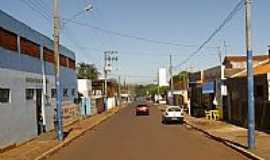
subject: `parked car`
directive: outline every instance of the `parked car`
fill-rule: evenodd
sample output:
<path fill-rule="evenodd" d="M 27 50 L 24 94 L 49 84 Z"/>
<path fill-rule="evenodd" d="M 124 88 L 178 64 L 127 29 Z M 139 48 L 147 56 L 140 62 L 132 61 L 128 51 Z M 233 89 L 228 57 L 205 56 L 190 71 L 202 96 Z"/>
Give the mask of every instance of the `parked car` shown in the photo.
<path fill-rule="evenodd" d="M 172 122 L 183 123 L 184 119 L 184 112 L 183 108 L 182 108 L 178 106 L 170 106 L 166 107 L 166 108 L 162 115 L 162 123 L 166 124 L 170 122 Z"/>
<path fill-rule="evenodd" d="M 136 106 L 136 115 L 149 115 L 149 107 L 145 104 L 140 104 Z"/>

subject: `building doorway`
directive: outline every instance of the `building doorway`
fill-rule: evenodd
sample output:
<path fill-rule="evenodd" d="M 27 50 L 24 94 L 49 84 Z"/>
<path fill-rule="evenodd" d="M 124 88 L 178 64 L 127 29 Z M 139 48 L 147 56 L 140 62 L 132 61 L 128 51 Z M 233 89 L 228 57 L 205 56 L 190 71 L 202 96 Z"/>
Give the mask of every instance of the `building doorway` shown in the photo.
<path fill-rule="evenodd" d="M 42 89 L 36 89 L 36 112 L 37 128 L 37 134 L 40 135 L 43 131 L 43 127 L 44 129 L 43 124 L 42 109 Z"/>

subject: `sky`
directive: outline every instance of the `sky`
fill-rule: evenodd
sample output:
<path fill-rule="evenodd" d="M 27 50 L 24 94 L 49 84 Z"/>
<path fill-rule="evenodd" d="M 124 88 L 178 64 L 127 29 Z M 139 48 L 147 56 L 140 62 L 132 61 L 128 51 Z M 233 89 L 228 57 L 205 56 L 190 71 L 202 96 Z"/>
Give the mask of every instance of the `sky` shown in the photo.
<path fill-rule="evenodd" d="M 169 54 L 173 54 L 173 65 L 177 66 L 182 63 L 184 59 L 194 52 L 210 35 L 222 22 L 239 0 L 135 0 L 60 0 L 60 16 L 63 18 L 70 18 L 81 11 L 82 13 L 73 20 L 77 22 L 94 26 L 107 30 L 123 34 L 146 38 L 152 40 L 183 44 L 178 46 L 167 44 L 154 43 L 146 41 L 135 39 L 131 37 L 124 37 L 91 28 L 84 25 L 80 25 L 70 22 L 62 27 L 60 39 L 62 44 L 76 53 L 77 62 L 83 62 L 96 64 L 101 73 L 104 62 L 104 51 L 111 50 L 118 51 L 119 61 L 113 65 L 115 66 L 110 76 L 121 75 L 122 80 L 132 83 L 153 83 L 157 78 L 157 71 L 159 67 L 169 67 Z M 10 15 L 49 37 L 52 37 L 52 0 L 10 0 L 6 1 L 2 0 L 0 3 L 0 9 Z M 206 46 L 221 46 L 222 56 L 229 55 L 245 55 L 244 9 L 241 9 L 233 18 Z M 269 0 L 253 1 L 253 47 L 255 54 L 262 54 L 267 52 L 267 46 L 269 43 L 270 34 L 269 30 L 270 22 L 270 12 L 268 12 Z M 218 65 L 219 63 L 219 56 L 217 48 L 206 47 L 184 65 L 174 68 L 174 74 L 184 70 L 194 71 Z M 83 12 L 83 10 L 90 2 L 94 8 L 92 12 Z M 35 10 L 29 7 L 29 3 L 37 6 Z M 187 47 L 186 45 L 192 45 L 192 47 Z"/>

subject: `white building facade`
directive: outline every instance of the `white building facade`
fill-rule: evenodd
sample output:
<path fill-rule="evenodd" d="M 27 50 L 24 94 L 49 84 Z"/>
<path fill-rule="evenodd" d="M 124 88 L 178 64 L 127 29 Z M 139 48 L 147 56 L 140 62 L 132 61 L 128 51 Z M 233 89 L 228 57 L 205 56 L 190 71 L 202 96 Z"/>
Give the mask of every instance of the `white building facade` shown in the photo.
<path fill-rule="evenodd" d="M 16 144 L 19 144 L 35 137 L 43 131 L 47 131 L 53 129 L 56 91 L 55 87 L 54 64 L 53 42 L 52 40 L 22 23 L 0 10 L 0 94 L 0 149 Z M 62 46 L 60 48 L 60 70 L 61 90 L 62 100 L 63 104 L 73 103 L 75 97 L 77 97 L 77 84 L 75 68 L 75 53 Z"/>

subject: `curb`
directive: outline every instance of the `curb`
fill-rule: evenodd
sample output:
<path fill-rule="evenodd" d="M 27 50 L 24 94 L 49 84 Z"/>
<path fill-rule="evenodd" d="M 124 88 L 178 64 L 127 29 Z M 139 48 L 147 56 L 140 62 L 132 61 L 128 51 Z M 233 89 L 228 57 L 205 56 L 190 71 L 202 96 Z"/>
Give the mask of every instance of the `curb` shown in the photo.
<path fill-rule="evenodd" d="M 91 126 L 87 128 L 77 135 L 74 135 L 76 136 L 70 138 L 70 139 L 65 140 L 61 143 L 57 145 L 49 150 L 43 153 L 38 157 L 33 160 L 43 160 L 47 158 L 51 155 L 67 145 L 81 136 L 86 132 L 94 128 L 101 123 L 105 121 L 121 110 L 119 109 L 115 111 L 113 111 L 110 113 L 109 113 L 102 118 L 98 121 L 96 122 Z"/>
<path fill-rule="evenodd" d="M 31 142 L 32 141 L 38 138 L 39 137 L 35 137 L 33 138 L 32 138 L 22 143 L 18 144 L 16 144 L 16 143 L 6 147 L 2 149 L 0 149 L 0 153 L 4 153 L 11 150 L 19 147 Z M 75 120 L 63 125 L 63 127 L 68 127 L 80 121 L 78 120 L 80 119 L 77 119 Z M 48 130 L 46 133 L 52 132 L 56 130 L 54 129 L 50 129 L 52 130 Z"/>
<path fill-rule="evenodd" d="M 220 142 L 229 147 L 237 151 L 243 155 L 254 160 L 263 160 L 265 159 L 255 154 L 250 151 L 238 146 L 237 145 L 232 143 L 228 140 L 225 138 L 220 137 L 216 136 L 213 134 L 198 127 L 194 125 L 187 121 L 185 121 L 186 124 L 190 126 L 194 129 L 203 133 L 210 137 L 212 139 L 216 141 Z"/>

